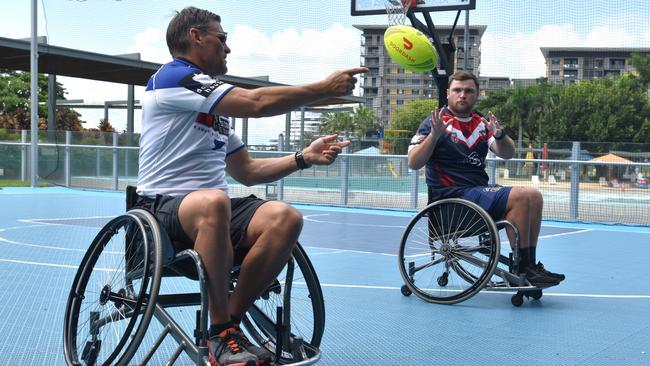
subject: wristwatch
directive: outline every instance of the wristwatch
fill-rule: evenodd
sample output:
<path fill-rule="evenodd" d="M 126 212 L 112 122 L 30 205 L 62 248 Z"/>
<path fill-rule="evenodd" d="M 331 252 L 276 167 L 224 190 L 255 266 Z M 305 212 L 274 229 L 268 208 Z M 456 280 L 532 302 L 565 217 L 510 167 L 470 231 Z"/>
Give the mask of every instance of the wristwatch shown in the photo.
<path fill-rule="evenodd" d="M 304 157 L 302 153 L 302 151 L 296 151 L 294 155 L 294 156 L 298 169 L 303 170 L 311 167 L 311 165 L 306 163 Z"/>
<path fill-rule="evenodd" d="M 501 133 L 498 137 L 496 134 L 493 134 L 493 135 L 495 139 L 495 140 L 499 140 L 503 139 L 506 135 L 506 134 L 504 129 L 500 129 Z"/>

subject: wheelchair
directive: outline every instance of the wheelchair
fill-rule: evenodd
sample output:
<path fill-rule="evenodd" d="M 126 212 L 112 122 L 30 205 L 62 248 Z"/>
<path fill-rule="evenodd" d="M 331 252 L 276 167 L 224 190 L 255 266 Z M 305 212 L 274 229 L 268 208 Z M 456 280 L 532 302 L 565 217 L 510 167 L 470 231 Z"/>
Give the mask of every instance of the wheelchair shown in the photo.
<path fill-rule="evenodd" d="M 208 314 L 206 278 L 200 256 L 193 250 L 175 252 L 166 233 L 149 211 L 133 207 L 135 190 L 131 186 L 127 190 L 127 212 L 111 220 L 100 230 L 87 251 L 76 273 L 67 302 L 64 324 L 64 352 L 67 365 L 117 365 L 174 364 L 184 352 L 195 365 L 208 365 Z M 303 248 L 297 243 L 289 260 L 280 274 L 255 302 L 242 319 L 241 326 L 250 339 L 275 354 L 272 365 L 312 365 L 320 359 L 320 344 L 324 330 L 325 314 L 322 290 L 315 271 Z M 168 293 L 161 284 L 163 278 L 181 276 L 195 281 L 186 281 L 198 288 L 198 292 Z M 187 313 L 187 307 L 195 308 L 195 319 L 189 319 L 191 334 L 181 323 L 180 315 Z M 236 265 L 231 272 L 231 291 L 236 288 L 239 269 Z M 154 328 L 151 320 L 154 316 L 159 322 Z M 161 355 L 163 349 L 168 351 Z"/>
<path fill-rule="evenodd" d="M 475 203 L 463 199 L 455 198 L 442 199 L 432 202 L 432 191 L 429 187 L 429 205 L 417 213 L 407 226 L 401 238 L 398 255 L 398 265 L 404 284 L 401 288 L 401 293 L 405 296 L 415 295 L 425 301 L 441 304 L 455 304 L 468 299 L 484 289 L 495 291 L 516 291 L 511 298 L 511 303 L 517 307 L 522 305 L 526 296 L 538 300 L 543 296 L 542 289 L 531 284 L 523 273 L 519 273 L 519 232 L 511 222 L 504 220 L 495 222 L 488 213 Z M 505 256 L 501 254 L 499 229 L 511 230 L 515 239 L 512 252 Z"/>

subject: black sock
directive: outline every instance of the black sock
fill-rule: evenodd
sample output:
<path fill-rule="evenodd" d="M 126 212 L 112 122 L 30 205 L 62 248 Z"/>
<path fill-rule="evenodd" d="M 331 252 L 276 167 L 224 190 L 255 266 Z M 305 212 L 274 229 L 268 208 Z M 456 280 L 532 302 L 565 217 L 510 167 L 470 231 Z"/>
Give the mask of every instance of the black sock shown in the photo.
<path fill-rule="evenodd" d="M 536 255 L 536 247 L 529 247 L 529 256 L 530 262 L 532 265 L 536 265 L 537 264 Z"/>
<path fill-rule="evenodd" d="M 519 258 L 520 258 L 519 262 L 520 270 L 523 270 L 532 266 L 534 263 L 531 259 L 531 252 L 530 248 L 519 248 Z"/>
<path fill-rule="evenodd" d="M 209 332 L 209 337 L 212 338 L 218 335 L 225 330 L 229 328 L 233 327 L 233 325 L 232 321 L 227 321 L 229 322 L 218 324 L 214 324 L 210 325 Z"/>

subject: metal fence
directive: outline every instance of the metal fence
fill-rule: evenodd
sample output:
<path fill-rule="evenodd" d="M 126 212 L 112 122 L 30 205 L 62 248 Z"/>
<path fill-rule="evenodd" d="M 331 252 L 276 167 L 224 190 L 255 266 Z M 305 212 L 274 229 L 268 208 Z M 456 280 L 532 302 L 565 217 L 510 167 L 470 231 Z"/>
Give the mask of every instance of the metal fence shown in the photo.
<path fill-rule="evenodd" d="M 511 186 L 528 186 L 537 188 L 544 196 L 544 219 L 650 225 L 650 191 L 647 178 L 650 172 L 650 163 L 641 161 L 599 161 L 593 157 L 587 160 L 580 143 L 573 142 L 570 150 L 561 150 L 570 155 L 561 159 L 536 159 L 532 148 L 518 151 L 523 158 L 504 160 L 488 156 L 487 171 L 491 182 Z M 331 166 L 315 166 L 295 173 L 279 181 L 251 187 L 246 187 L 229 178 L 231 196 L 254 194 L 264 198 L 284 200 L 290 202 L 410 210 L 416 210 L 425 206 L 427 198 L 423 169 L 416 171 L 408 169 L 406 155 L 365 155 L 345 153 Z M 41 133 L 38 148 L 38 164 L 39 180 L 70 187 L 116 190 L 123 190 L 125 185 L 135 185 L 138 166 L 138 137 L 114 133 L 83 133 L 66 131 L 53 136 Z M 30 144 L 28 131 L 14 131 L 16 133 L 0 135 L 0 180 L 30 181 Z M 283 156 L 289 153 L 281 151 L 249 151 L 253 157 L 260 158 Z"/>

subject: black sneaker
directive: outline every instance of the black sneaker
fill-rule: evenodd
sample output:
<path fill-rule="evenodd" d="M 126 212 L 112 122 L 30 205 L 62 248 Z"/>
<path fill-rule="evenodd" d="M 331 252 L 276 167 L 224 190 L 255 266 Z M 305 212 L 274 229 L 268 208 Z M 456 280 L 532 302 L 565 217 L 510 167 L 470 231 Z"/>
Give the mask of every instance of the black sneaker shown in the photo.
<path fill-rule="evenodd" d="M 246 350 L 241 343 L 238 334 L 241 333 L 238 329 L 232 327 L 222 331 L 219 335 L 212 337 L 208 342 L 209 356 L 209 361 L 212 366 L 254 366 L 258 365 L 258 358 L 253 354 Z"/>
<path fill-rule="evenodd" d="M 526 279 L 535 287 L 543 288 L 547 287 L 554 286 L 560 283 L 560 280 L 547 274 L 543 271 L 539 269 L 537 265 L 532 265 L 525 268 L 522 272 L 526 275 Z"/>
<path fill-rule="evenodd" d="M 537 268 L 543 272 L 547 275 L 551 277 L 553 277 L 561 281 L 565 280 L 565 276 L 564 274 L 554 273 L 549 271 L 545 269 L 543 264 L 540 262 L 537 263 Z"/>
<path fill-rule="evenodd" d="M 232 333 L 232 337 L 236 339 L 239 345 L 243 347 L 246 351 L 256 356 L 261 363 L 262 364 L 270 363 L 274 355 L 267 348 L 257 346 L 250 341 L 237 325 L 233 328 L 237 330 Z"/>

